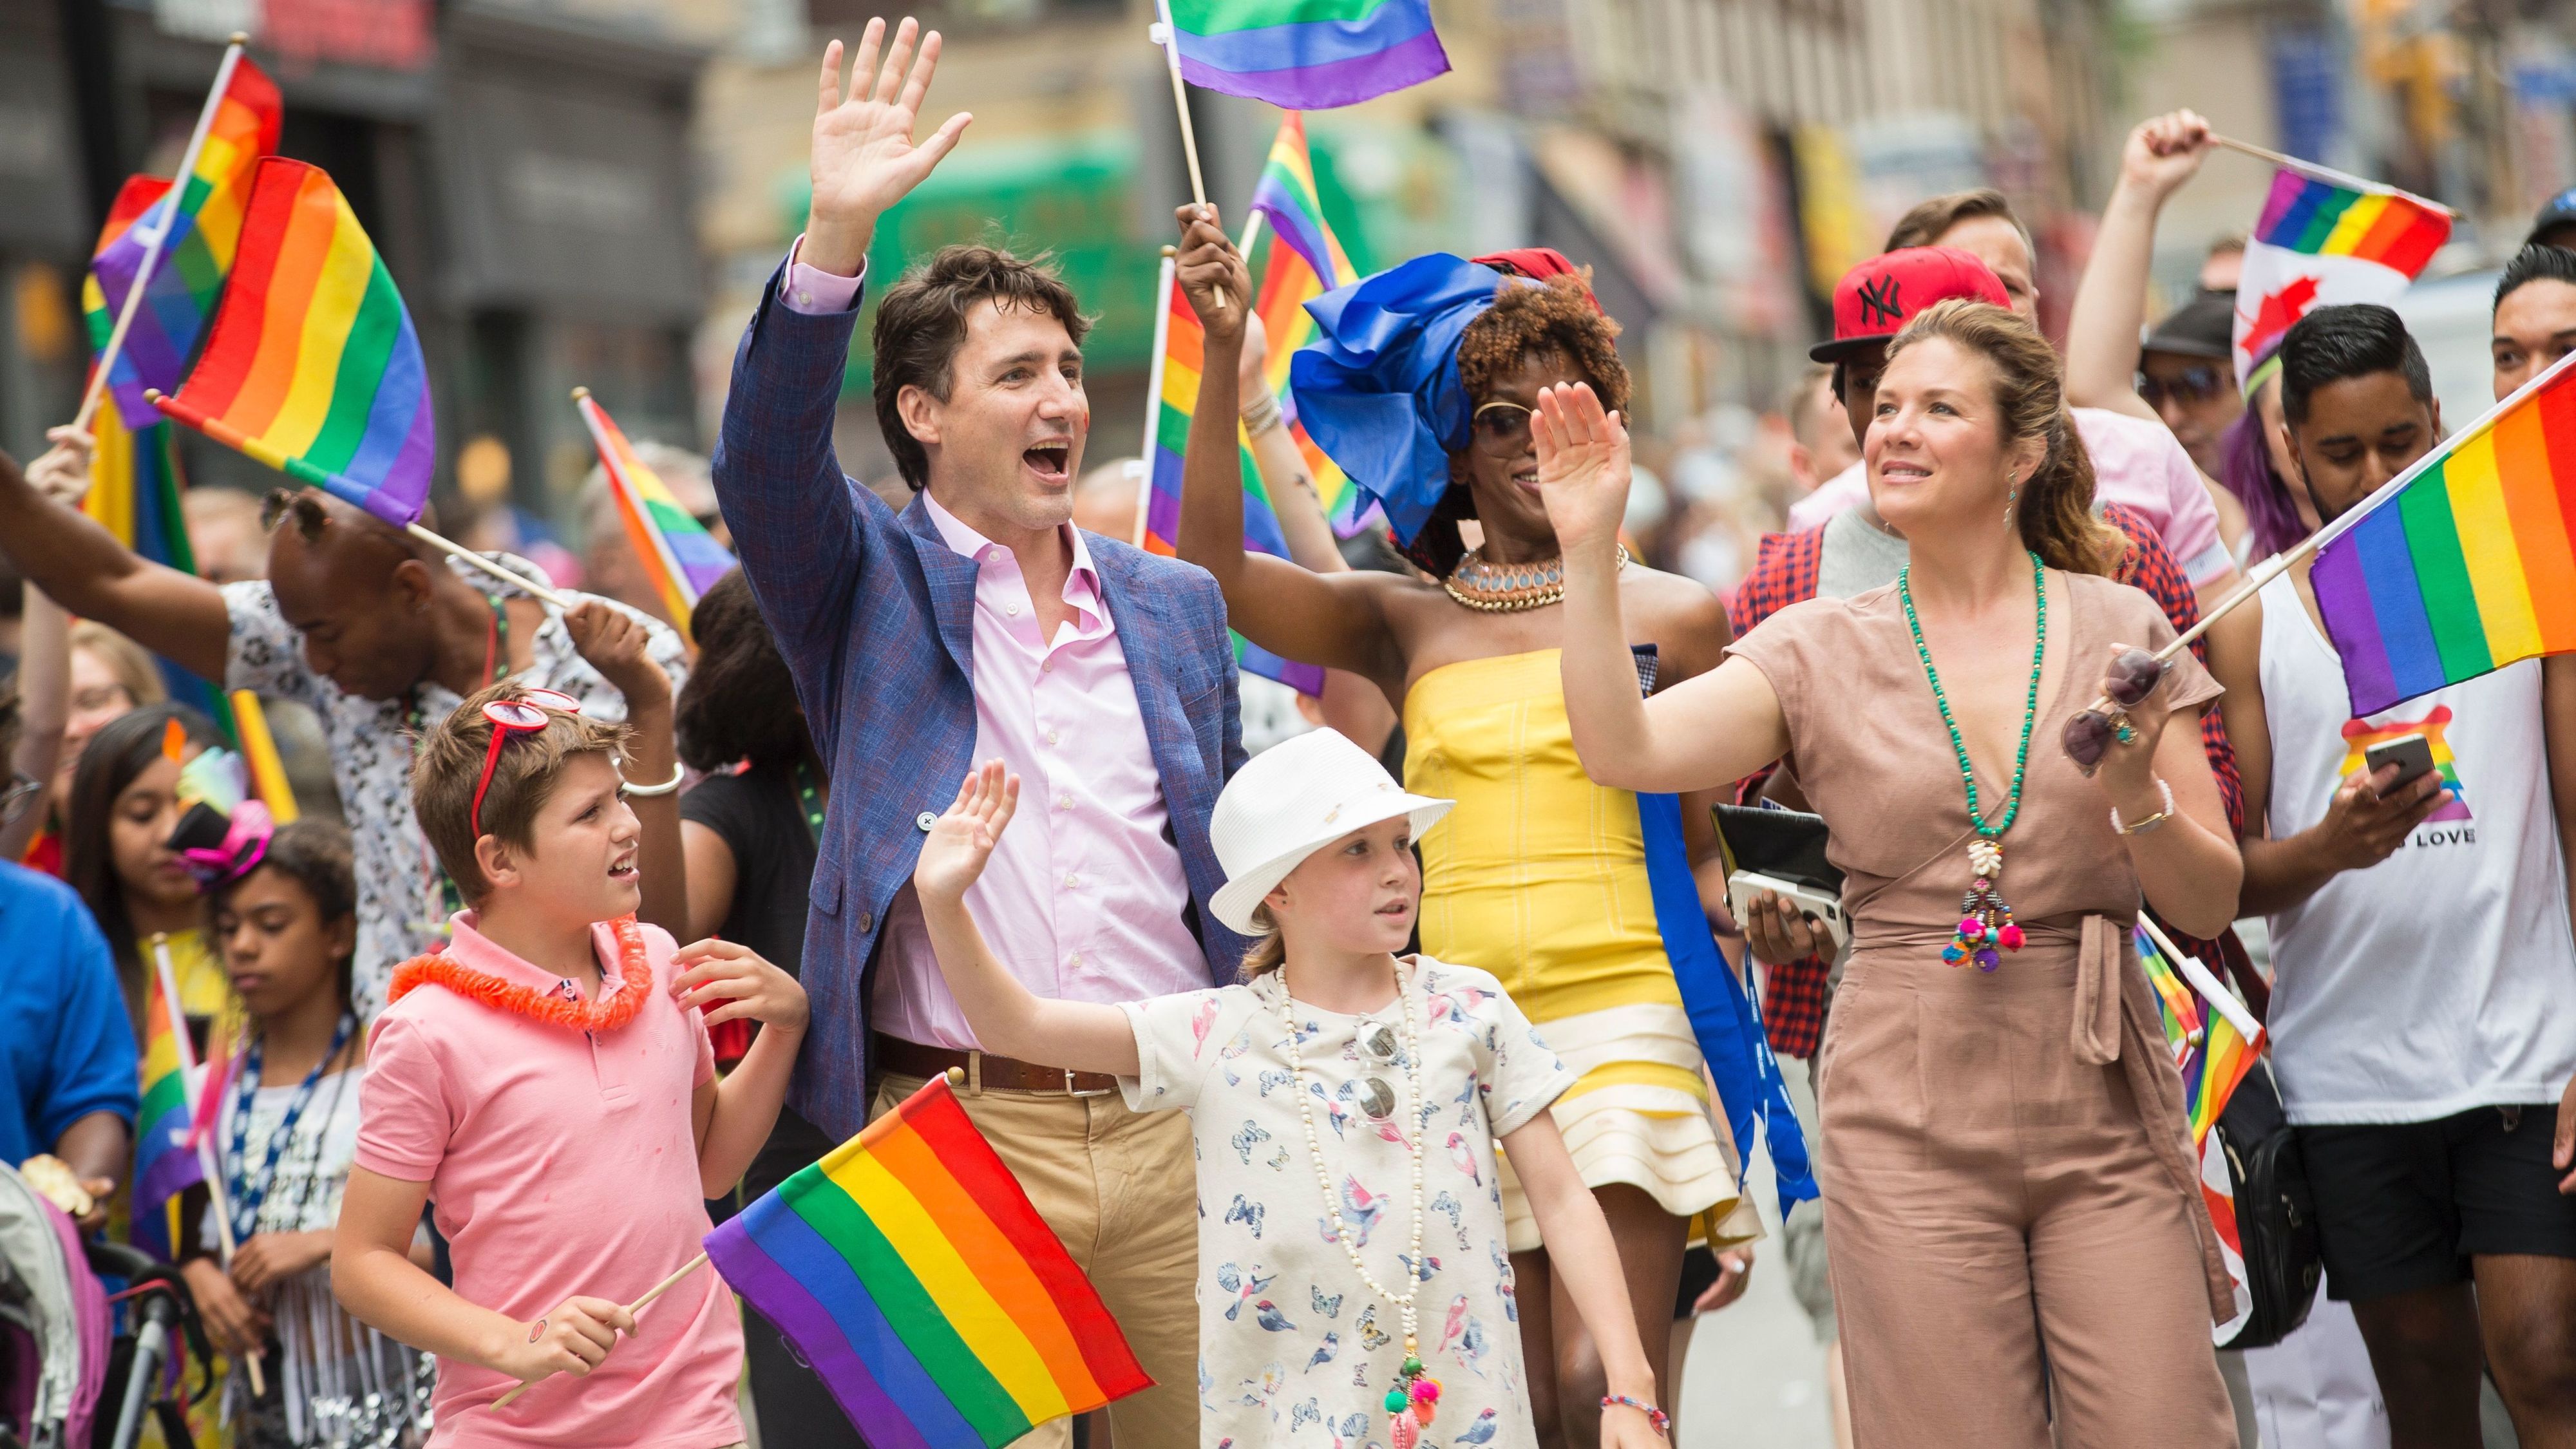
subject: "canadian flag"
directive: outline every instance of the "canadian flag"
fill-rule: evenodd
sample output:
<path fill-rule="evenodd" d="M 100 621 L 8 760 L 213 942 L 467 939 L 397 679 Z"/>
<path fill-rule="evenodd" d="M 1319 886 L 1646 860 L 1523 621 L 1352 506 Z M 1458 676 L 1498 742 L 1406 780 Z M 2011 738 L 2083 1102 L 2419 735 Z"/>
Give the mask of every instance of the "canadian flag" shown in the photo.
<path fill-rule="evenodd" d="M 2238 378 L 2247 379 L 2292 325 L 2319 304 L 2388 303 L 2403 293 L 2449 236 L 2453 213 L 2434 202 L 2341 173 L 2303 166 L 2278 170 L 2262 213 L 2248 240 L 2237 296 L 2233 346 Z"/>

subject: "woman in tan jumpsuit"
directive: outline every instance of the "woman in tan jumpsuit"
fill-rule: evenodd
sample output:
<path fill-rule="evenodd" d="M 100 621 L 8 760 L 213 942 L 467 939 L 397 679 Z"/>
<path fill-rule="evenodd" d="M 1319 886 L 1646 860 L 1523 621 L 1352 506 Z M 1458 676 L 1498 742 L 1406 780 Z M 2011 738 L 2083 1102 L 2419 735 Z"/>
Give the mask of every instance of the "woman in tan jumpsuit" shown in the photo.
<path fill-rule="evenodd" d="M 2151 599 L 2106 577 L 2119 548 L 2090 517 L 2091 469 L 2063 412 L 2054 354 L 2027 324 L 1982 303 L 1945 302 L 1919 315 L 1892 344 L 1865 450 L 1877 510 L 1909 540 L 1910 563 L 1898 586 L 1788 608 L 1736 643 L 1721 668 L 1642 703 L 1624 674 L 1610 553 L 1627 477 L 1625 432 L 1580 390 L 1553 393 L 1541 408 L 1540 484 L 1567 557 L 1565 692 L 1581 759 L 1601 783 L 1642 791 L 1701 789 L 1782 757 L 1831 827 L 1856 942 L 1822 1050 L 1823 1200 L 1858 1441 L 1866 1449 L 2214 1449 L 2235 1443 L 2232 1416 L 2208 1346 L 2211 1318 L 2232 1310 L 2190 1154 L 2177 1076 L 2127 941 L 2143 895 L 2182 930 L 2213 935 L 2231 918 L 2242 870 L 2194 724 L 2219 688 L 2185 653 L 2135 707 L 2089 780 L 2059 746 L 2063 724 L 2094 701 L 2105 667 L 2123 646 L 2160 647 L 2173 633 Z"/>

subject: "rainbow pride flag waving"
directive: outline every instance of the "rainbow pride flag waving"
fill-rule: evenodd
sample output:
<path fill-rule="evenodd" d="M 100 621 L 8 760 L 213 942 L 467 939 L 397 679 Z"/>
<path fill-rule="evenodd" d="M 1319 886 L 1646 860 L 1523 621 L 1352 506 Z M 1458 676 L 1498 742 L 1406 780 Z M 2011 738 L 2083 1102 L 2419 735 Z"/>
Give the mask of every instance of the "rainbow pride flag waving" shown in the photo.
<path fill-rule="evenodd" d="M 2233 344 L 2238 379 L 2246 381 L 2288 328 L 2317 305 L 2392 301 L 2406 289 L 2449 237 L 2453 216 L 2445 207 L 2396 189 L 2324 168 L 2280 169 L 2247 244 L 2237 297 Z"/>
<path fill-rule="evenodd" d="M 1161 265 L 1157 341 L 1149 388 L 1148 428 L 1142 452 L 1147 471 L 1140 546 L 1167 557 L 1175 554 L 1183 491 L 1183 456 L 1200 389 L 1204 350 L 1204 328 L 1177 280 L 1175 259 L 1167 255 Z M 1236 425 L 1243 490 L 1244 548 L 1288 559 L 1285 537 L 1258 471 Z M 1234 645 L 1238 667 L 1315 696 L 1323 692 L 1324 670 L 1276 655 L 1235 634 Z"/>
<path fill-rule="evenodd" d="M 2320 615 L 2343 663 L 2352 711 L 2357 719 L 2526 658 L 2576 650 L 2576 460 L 2576 377 L 2564 358 L 2330 526 L 2318 547 L 2311 576 Z"/>
<path fill-rule="evenodd" d="M 183 188 L 158 179 L 134 176 L 119 190 L 83 287 L 83 305 L 94 353 L 104 350 L 157 230 L 170 226 L 107 384 L 129 427 L 138 431 L 160 421 L 143 393 L 176 388 L 235 257 L 254 169 L 276 150 L 284 113 L 277 87 L 257 66 L 237 51 L 230 51 L 209 103 L 204 139 Z"/>
<path fill-rule="evenodd" d="M 734 1290 L 775 1325 L 815 1371 L 865 1439 L 880 1449 L 995 1449 L 1054 1419 L 1098 1407 L 1151 1384 L 1091 1285 L 957 1101 L 945 1076 L 938 1077 L 817 1163 L 795 1174 L 705 1237 L 706 1253 Z"/>
<path fill-rule="evenodd" d="M 1269 102 L 1288 110 L 1322 109 L 1354 104 L 1438 76 L 1451 67 L 1433 25 L 1430 0 L 1166 0 L 1165 9 L 1184 79 L 1203 88 Z"/>
<path fill-rule="evenodd" d="M 679 502 L 634 450 L 627 437 L 584 387 L 574 392 L 575 403 L 595 443 L 624 530 L 654 584 L 674 627 L 689 638 L 693 609 L 704 593 L 736 566 L 736 560 Z"/>
<path fill-rule="evenodd" d="M 412 320 L 384 264 L 336 185 L 319 167 L 271 156 L 260 162 L 247 202 L 234 269 L 202 356 L 176 396 L 152 396 L 161 412 L 309 486 L 318 487 L 399 527 L 417 520 L 428 495 L 435 461 L 435 425 L 425 363 Z"/>
<path fill-rule="evenodd" d="M 2199 960 L 2171 947 L 2159 931 L 2142 918 L 2134 933 L 2139 960 L 2155 992 L 2166 1040 L 2183 1078 L 2185 1111 L 2196 1149 L 2203 1145 L 2227 1102 L 2256 1061 L 2264 1043 L 2264 1029 Z"/>
<path fill-rule="evenodd" d="M 1249 208 L 1268 222 L 1271 238 L 1253 304 L 1266 332 L 1265 380 L 1282 405 L 1284 423 L 1298 448 L 1327 515 L 1345 536 L 1357 530 L 1357 495 L 1347 477 L 1298 422 L 1290 382 L 1290 357 L 1314 335 L 1315 323 L 1304 307 L 1313 299 L 1358 279 L 1357 271 L 1324 220 L 1302 116 L 1293 110 L 1284 116 Z"/>

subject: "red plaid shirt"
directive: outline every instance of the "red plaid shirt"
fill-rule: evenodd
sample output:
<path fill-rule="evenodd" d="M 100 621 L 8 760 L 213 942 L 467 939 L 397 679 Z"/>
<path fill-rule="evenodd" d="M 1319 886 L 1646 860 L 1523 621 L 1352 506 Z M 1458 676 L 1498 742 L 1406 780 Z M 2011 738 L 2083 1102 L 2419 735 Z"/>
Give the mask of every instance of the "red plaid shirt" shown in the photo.
<path fill-rule="evenodd" d="M 1760 542 L 1756 562 L 1731 601 L 1730 618 L 1736 635 L 1748 633 L 1775 612 L 1815 596 L 1825 528 L 1821 526 L 1800 532 L 1768 534 Z M 1828 1003 L 1828 961 L 1811 957 L 1770 970 L 1763 1016 L 1774 1052 L 1801 1057 L 1813 1056 L 1820 1041 Z M 2179 633 L 2199 623 L 2197 595 L 2146 519 L 2120 503 L 2103 506 L 2102 517 L 2125 533 L 2130 544 L 2116 577 L 2153 597 Z M 2243 796 L 2241 776 L 2217 709 L 2202 712 L 2203 745 L 2219 788 L 2231 831 L 2242 830 Z M 2227 969 L 2216 944 L 2178 935 L 2175 942 L 2212 966 L 2224 979 Z M 1738 800 L 1751 801 L 1771 771 L 1767 768 L 1738 785 Z M 2206 665 L 2205 640 L 2195 640 L 2191 650 Z"/>

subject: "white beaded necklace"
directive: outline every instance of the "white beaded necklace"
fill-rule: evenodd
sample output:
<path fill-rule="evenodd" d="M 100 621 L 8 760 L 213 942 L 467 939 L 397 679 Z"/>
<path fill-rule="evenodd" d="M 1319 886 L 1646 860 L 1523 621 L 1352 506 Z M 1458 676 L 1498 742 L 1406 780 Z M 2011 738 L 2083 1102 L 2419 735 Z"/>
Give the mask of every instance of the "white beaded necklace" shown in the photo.
<path fill-rule="evenodd" d="M 1410 1162 L 1409 1254 L 1399 1260 L 1405 1267 L 1406 1292 L 1394 1294 L 1376 1279 L 1345 1230 L 1340 1199 L 1322 1149 L 1309 1098 L 1314 1096 L 1303 1067 L 1294 997 L 1288 994 L 1282 967 L 1281 998 L 1288 1028 L 1287 1053 L 1310 1161 L 1314 1164 L 1329 1223 L 1329 1238 L 1342 1248 L 1363 1284 L 1399 1313 L 1405 1354 L 1395 1390 L 1388 1394 L 1389 1411 L 1400 1420 L 1414 1420 L 1414 1383 L 1424 1375 L 1419 1353 L 1417 1299 L 1423 1261 L 1424 1205 L 1423 1144 L 1428 1135 L 1429 1106 L 1421 1082 L 1422 1067 L 1415 1012 L 1402 963 L 1395 965 L 1396 1004 L 1401 1021 L 1407 1083 L 1417 1124 L 1407 1143 Z M 1420 1428 L 1416 1419 L 1409 1434 L 1400 1426 L 1393 1435 L 1404 1449 Z"/>

